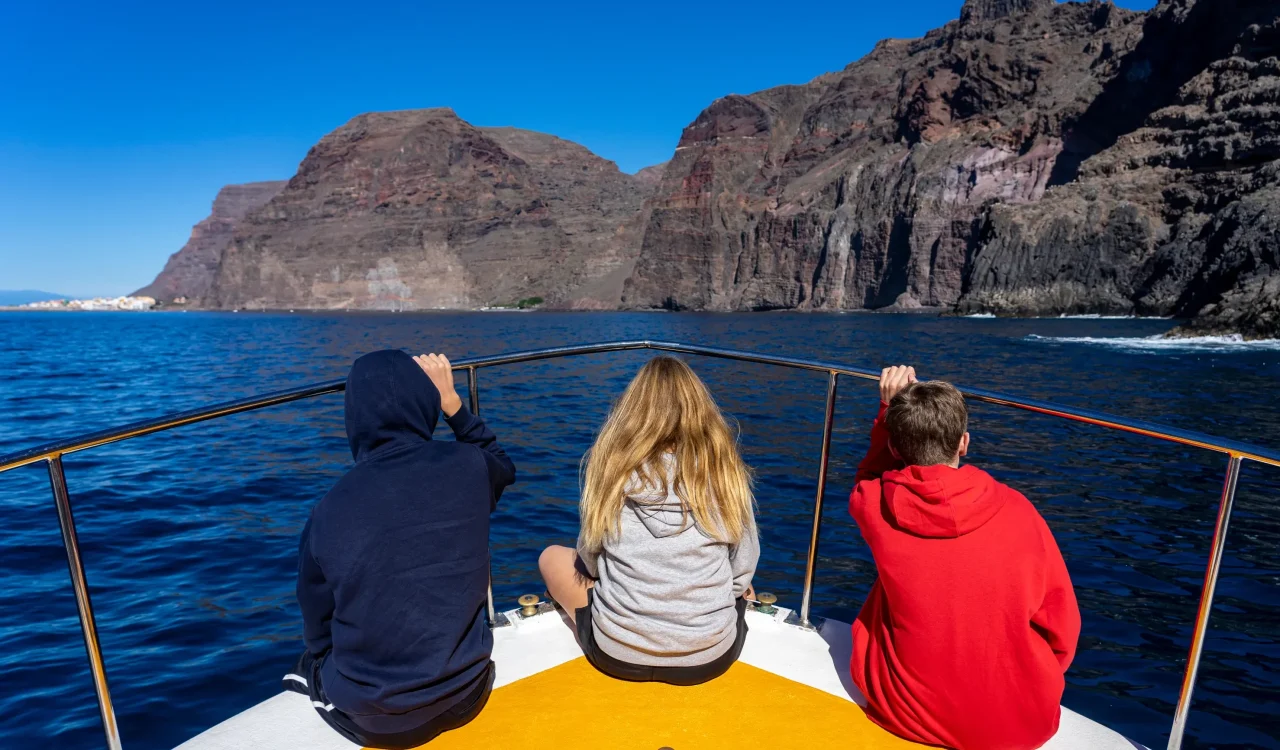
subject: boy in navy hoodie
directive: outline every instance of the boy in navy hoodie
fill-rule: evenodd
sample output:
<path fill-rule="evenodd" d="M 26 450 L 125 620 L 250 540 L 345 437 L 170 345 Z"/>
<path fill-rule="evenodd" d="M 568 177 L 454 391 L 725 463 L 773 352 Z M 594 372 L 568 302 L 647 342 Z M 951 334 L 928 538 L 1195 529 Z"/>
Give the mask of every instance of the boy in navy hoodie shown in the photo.
<path fill-rule="evenodd" d="M 493 682 L 492 637 L 485 618 L 488 571 L 489 516 L 504 489 L 515 481 L 515 467 L 481 419 L 467 410 L 455 390 L 450 362 L 441 354 L 416 357 L 390 349 L 365 355 L 355 362 L 345 384 L 345 423 L 355 464 L 314 508 L 300 541 L 297 597 L 302 613 L 306 649 L 295 670 L 284 678 L 285 688 L 309 695 L 318 713 L 335 730 L 357 744 L 393 750 L 421 745 L 443 732 L 466 724 L 483 709 Z M 440 411 L 456 436 L 453 442 L 431 440 Z"/>

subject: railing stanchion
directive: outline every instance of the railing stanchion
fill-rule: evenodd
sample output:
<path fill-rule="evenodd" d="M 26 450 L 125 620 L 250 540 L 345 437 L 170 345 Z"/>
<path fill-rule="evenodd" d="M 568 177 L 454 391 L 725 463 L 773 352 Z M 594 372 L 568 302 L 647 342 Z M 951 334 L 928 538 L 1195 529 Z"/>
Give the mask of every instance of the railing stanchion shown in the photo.
<path fill-rule="evenodd" d="M 812 600 L 812 591 L 815 579 L 819 537 L 823 508 L 838 382 L 838 372 L 831 371 L 829 376 L 816 496 L 813 514 L 811 536 L 809 545 L 800 615 L 800 622 L 803 627 L 811 627 L 810 616 Z"/>
<path fill-rule="evenodd" d="M 1192 696 L 1201 660 L 1211 612 L 1214 594 L 1220 571 L 1242 460 L 1240 456 L 1231 453 L 1228 463 L 1211 548 L 1210 557 L 1206 571 L 1186 669 L 1168 744 L 1168 750 L 1180 750 L 1185 732 Z"/>
<path fill-rule="evenodd" d="M 473 414 L 479 416 L 479 396 L 477 376 L 477 368 L 472 366 L 467 368 L 469 385 L 469 395 L 470 409 Z M 490 556 L 487 592 L 487 613 L 490 626 L 498 626 L 496 614 L 492 587 L 491 556 Z"/>
<path fill-rule="evenodd" d="M 122 746 L 112 700 L 110 695 L 88 587 L 84 569 L 62 463 L 61 456 L 55 456 L 48 460 L 48 472 L 57 510 L 80 622 L 97 698 L 108 750 L 121 750 Z"/>

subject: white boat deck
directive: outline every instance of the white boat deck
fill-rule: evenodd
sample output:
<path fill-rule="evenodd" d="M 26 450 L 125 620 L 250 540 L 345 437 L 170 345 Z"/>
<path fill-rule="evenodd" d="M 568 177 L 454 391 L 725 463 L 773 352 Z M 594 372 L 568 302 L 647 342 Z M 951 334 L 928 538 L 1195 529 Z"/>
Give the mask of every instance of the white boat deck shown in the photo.
<path fill-rule="evenodd" d="M 783 623 L 788 610 L 780 608 L 774 617 L 748 611 L 749 632 L 740 662 L 865 707 L 865 701 L 848 676 L 851 641 L 849 624 L 828 619 L 818 633 Z M 357 747 L 330 729 L 316 713 L 304 695 L 283 692 L 181 744 L 178 750 L 346 750 Z M 523 620 L 513 610 L 508 616 L 514 625 L 495 630 L 494 659 L 496 666 L 495 690 L 582 657 L 575 639 L 558 613 L 548 612 Z M 1146 750 L 1142 746 L 1064 707 L 1059 731 L 1042 750 Z M 775 726 L 788 717 L 773 717 Z M 690 745 L 679 750 L 695 750 Z"/>

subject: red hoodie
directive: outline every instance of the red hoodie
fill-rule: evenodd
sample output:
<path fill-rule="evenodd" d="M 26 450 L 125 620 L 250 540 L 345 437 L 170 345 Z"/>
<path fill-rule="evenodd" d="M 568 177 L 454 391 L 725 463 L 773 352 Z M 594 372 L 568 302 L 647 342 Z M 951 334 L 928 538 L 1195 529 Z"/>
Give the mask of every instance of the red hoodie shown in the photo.
<path fill-rule="evenodd" d="M 883 405 L 872 431 L 872 446 L 860 465 L 849 508 L 874 556 L 879 575 L 852 629 L 851 676 L 868 700 L 867 716 L 887 730 L 912 741 L 964 750 L 1031 750 L 1044 744 L 1058 729 L 1065 673 L 1075 653 L 1081 622 L 1069 574 L 1047 524 L 1026 498 L 974 466 L 903 466 L 890 452 Z"/>

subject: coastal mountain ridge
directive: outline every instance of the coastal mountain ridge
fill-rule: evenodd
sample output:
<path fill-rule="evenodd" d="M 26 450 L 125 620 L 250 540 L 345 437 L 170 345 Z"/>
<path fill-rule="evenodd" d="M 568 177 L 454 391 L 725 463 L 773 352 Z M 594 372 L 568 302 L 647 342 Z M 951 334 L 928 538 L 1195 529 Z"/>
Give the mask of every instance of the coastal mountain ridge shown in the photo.
<path fill-rule="evenodd" d="M 573 308 L 614 308 L 638 246 L 642 204 L 652 180 L 629 175 L 581 146 L 549 135 L 509 127 L 483 128 L 466 123 L 448 108 L 361 114 L 323 138 L 309 152 L 293 178 L 266 201 L 240 217 L 216 264 L 200 282 L 185 285 L 196 305 L 213 308 L 436 309 L 503 305 L 538 296 L 553 306 Z"/>
<path fill-rule="evenodd" d="M 134 292 L 132 296 L 149 296 L 161 301 L 185 300 L 198 301 L 207 293 L 221 263 L 223 253 L 232 240 L 238 223 L 251 212 L 262 207 L 284 188 L 286 181 L 270 181 L 224 186 L 215 197 L 210 215 L 194 226 L 186 244 L 169 258 L 165 266 L 152 283 Z"/>
<path fill-rule="evenodd" d="M 994 203 L 1032 203 L 1042 198 L 1063 147 L 1062 131 L 1101 91 L 1125 53 L 1136 44 L 1140 15 L 1100 3 L 1055 3 L 1050 0 L 985 0 L 965 4 L 960 19 L 915 40 L 886 40 L 843 70 L 798 86 L 785 86 L 713 102 L 685 131 L 654 206 L 637 267 L 624 292 L 624 306 L 730 310 L 954 307 L 960 299 L 981 234 L 983 213 Z"/>
<path fill-rule="evenodd" d="M 289 182 L 244 186 L 202 223 L 145 294 L 211 308 L 418 309 L 504 305 L 534 296 L 559 309 L 822 310 L 937 308 L 965 313 L 1040 315 L 1098 313 L 1176 316 L 1191 319 L 1183 331 L 1280 337 L 1280 0 L 1163 0 L 1146 14 L 1095 1 L 967 0 L 958 19 L 917 39 L 884 41 L 845 69 L 799 84 L 717 99 L 685 128 L 671 161 L 630 175 L 575 143 L 530 131 L 472 126 L 447 109 L 363 114 L 319 141 Z"/>

